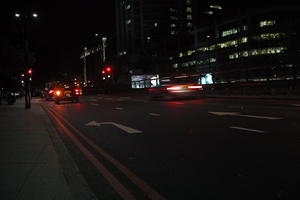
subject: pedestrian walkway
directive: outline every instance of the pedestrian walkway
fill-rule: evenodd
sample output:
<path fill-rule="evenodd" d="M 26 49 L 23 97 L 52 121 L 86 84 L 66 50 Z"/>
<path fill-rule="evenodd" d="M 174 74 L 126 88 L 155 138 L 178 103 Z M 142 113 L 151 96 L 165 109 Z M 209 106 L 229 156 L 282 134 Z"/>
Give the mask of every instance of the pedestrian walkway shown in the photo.
<path fill-rule="evenodd" d="M 71 165 L 73 161 L 67 152 L 48 117 L 36 99 L 32 101 L 31 109 L 25 109 L 24 99 L 18 99 L 15 105 L 0 105 L 0 200 L 18 199 L 39 200 L 60 200 L 83 199 L 96 199 L 89 190 L 87 184 L 83 184 L 84 188 L 80 187 L 77 183 L 70 182 L 67 178 L 71 176 L 77 176 L 79 173 L 75 163 L 72 167 L 75 174 L 66 173 L 67 169 L 62 163 L 68 161 L 67 165 Z M 60 151 L 57 147 L 61 147 Z M 80 191 L 80 195 L 76 194 Z"/>

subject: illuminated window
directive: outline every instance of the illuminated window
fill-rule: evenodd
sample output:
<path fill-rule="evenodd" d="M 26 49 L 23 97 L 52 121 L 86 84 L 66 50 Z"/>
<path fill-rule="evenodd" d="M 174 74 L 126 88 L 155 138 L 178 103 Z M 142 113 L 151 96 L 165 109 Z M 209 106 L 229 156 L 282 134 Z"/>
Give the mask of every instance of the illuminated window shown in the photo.
<path fill-rule="evenodd" d="M 191 54 L 195 53 L 195 50 L 188 50 L 187 53 L 188 56 L 193 55 Z"/>
<path fill-rule="evenodd" d="M 191 28 L 192 27 L 192 23 L 188 22 L 187 25 L 188 28 Z"/>
<path fill-rule="evenodd" d="M 128 19 L 126 22 L 126 24 L 130 24 L 131 23 L 131 19 Z"/>
<path fill-rule="evenodd" d="M 128 11 L 131 7 L 131 5 L 129 3 L 126 8 Z"/>
<path fill-rule="evenodd" d="M 154 27 L 158 27 L 158 23 L 154 23 Z"/>
<path fill-rule="evenodd" d="M 210 5 L 210 8 L 215 9 L 222 10 L 222 6 L 218 5 Z"/>
<path fill-rule="evenodd" d="M 189 5 L 191 5 L 192 4 L 192 0 L 186 0 L 186 4 Z"/>
<path fill-rule="evenodd" d="M 175 35 L 177 33 L 175 31 L 171 31 L 170 33 L 171 35 Z"/>
<path fill-rule="evenodd" d="M 260 23 L 260 27 L 271 26 L 275 25 L 276 23 L 276 21 L 274 20 L 267 20 L 265 21 L 261 21 Z"/>
<path fill-rule="evenodd" d="M 176 27 L 176 24 L 171 24 L 170 27 Z"/>
<path fill-rule="evenodd" d="M 186 10 L 187 13 L 191 13 L 192 11 L 192 7 L 187 7 Z"/>
<path fill-rule="evenodd" d="M 183 53 L 179 53 L 179 56 L 180 58 L 183 57 Z"/>
<path fill-rule="evenodd" d="M 178 64 L 176 62 L 174 65 L 173 63 L 173 68 L 178 68 Z"/>
<path fill-rule="evenodd" d="M 238 29 L 234 28 L 233 29 L 227 30 L 222 32 L 222 37 L 228 36 L 231 35 L 238 33 Z"/>
<path fill-rule="evenodd" d="M 187 20 L 192 20 L 192 15 L 187 15 Z"/>
<path fill-rule="evenodd" d="M 171 13 L 172 12 L 175 12 L 175 9 L 174 8 L 170 8 Z"/>
<path fill-rule="evenodd" d="M 256 56 L 259 55 L 265 55 L 280 54 L 285 52 L 287 48 L 285 47 L 275 47 L 271 48 L 257 49 L 253 49 L 249 51 L 245 51 L 238 53 L 237 52 L 229 55 L 229 59 L 236 59 L 240 57 Z"/>
<path fill-rule="evenodd" d="M 258 40 L 265 40 L 278 39 L 285 35 L 284 33 L 263 33 L 265 34 L 261 34 L 257 36 L 254 36 L 253 39 Z"/>

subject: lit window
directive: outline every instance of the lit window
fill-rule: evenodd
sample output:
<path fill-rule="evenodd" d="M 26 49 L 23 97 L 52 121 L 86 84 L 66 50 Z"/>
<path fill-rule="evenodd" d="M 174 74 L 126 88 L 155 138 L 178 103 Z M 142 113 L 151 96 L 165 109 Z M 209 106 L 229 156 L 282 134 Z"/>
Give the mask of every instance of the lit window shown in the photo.
<path fill-rule="evenodd" d="M 222 10 L 222 6 L 218 5 L 210 5 L 210 8 L 215 9 Z"/>
<path fill-rule="evenodd" d="M 187 25 L 188 28 L 192 28 L 192 23 L 188 22 Z"/>
<path fill-rule="evenodd" d="M 191 5 L 192 4 L 192 0 L 186 0 L 186 4 L 189 5 Z"/>
<path fill-rule="evenodd" d="M 175 9 L 174 8 L 170 8 L 171 13 L 172 12 L 175 12 Z"/>
<path fill-rule="evenodd" d="M 131 7 L 131 5 L 129 3 L 126 8 L 128 11 Z"/>
<path fill-rule="evenodd" d="M 187 15 L 187 20 L 192 20 L 192 15 Z"/>
<path fill-rule="evenodd" d="M 173 63 L 173 68 L 178 68 L 178 64 L 176 62 L 174 65 Z"/>
<path fill-rule="evenodd" d="M 175 35 L 177 33 L 175 31 L 171 31 L 170 33 L 171 35 Z"/>
<path fill-rule="evenodd" d="M 171 24 L 170 27 L 176 27 L 176 24 Z"/>
<path fill-rule="evenodd" d="M 192 11 L 192 7 L 187 7 L 186 10 L 187 13 L 191 13 Z"/>
<path fill-rule="evenodd" d="M 274 20 L 267 20 L 265 21 L 261 21 L 260 23 L 260 27 L 271 26 L 275 25 L 276 23 L 276 21 Z"/>
<path fill-rule="evenodd" d="M 253 49 L 249 51 L 245 51 L 238 53 L 237 52 L 229 55 L 229 59 L 236 59 L 240 57 L 240 56 L 243 57 L 254 56 L 261 55 L 265 55 L 280 54 L 285 52 L 287 48 L 285 47 L 275 47 L 271 48 L 257 49 Z"/>
<path fill-rule="evenodd" d="M 154 27 L 158 27 L 158 23 L 154 23 Z"/>
<path fill-rule="evenodd" d="M 128 19 L 126 22 L 126 24 L 130 24 L 131 23 L 131 19 Z"/>
<path fill-rule="evenodd" d="M 265 34 L 261 34 L 257 36 L 254 36 L 253 39 L 258 40 L 265 40 L 278 39 L 285 35 L 284 33 L 263 33 Z"/>
<path fill-rule="evenodd" d="M 187 53 L 188 56 L 192 55 L 195 51 L 196 50 L 188 50 Z"/>
<path fill-rule="evenodd" d="M 180 52 L 179 55 L 180 58 L 183 57 L 183 53 Z"/>
<path fill-rule="evenodd" d="M 231 35 L 238 33 L 238 29 L 234 28 L 233 29 L 227 30 L 222 32 L 222 37 L 228 36 Z"/>

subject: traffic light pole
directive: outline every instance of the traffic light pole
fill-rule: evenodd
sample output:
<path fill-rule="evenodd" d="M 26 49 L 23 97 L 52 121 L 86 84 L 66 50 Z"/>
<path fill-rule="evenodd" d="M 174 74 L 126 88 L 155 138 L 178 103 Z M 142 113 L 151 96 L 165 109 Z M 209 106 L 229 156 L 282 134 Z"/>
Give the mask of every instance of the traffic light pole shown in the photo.
<path fill-rule="evenodd" d="M 25 16 L 22 21 L 23 21 L 23 33 L 24 47 L 24 51 L 25 69 L 25 109 L 30 109 L 31 107 L 31 85 L 30 74 L 28 74 L 29 64 L 29 50 L 27 36 L 27 17 Z"/>

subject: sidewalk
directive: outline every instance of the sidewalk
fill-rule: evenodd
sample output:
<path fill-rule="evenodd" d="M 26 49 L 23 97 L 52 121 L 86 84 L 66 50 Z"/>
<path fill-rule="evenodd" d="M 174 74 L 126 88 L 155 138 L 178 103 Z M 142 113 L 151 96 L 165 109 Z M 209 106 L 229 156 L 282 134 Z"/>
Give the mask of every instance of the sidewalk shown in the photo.
<path fill-rule="evenodd" d="M 79 171 L 67 151 L 53 126 L 45 112 L 34 98 L 32 102 L 31 109 L 25 109 L 24 99 L 18 99 L 15 105 L 0 105 L 0 200 L 18 199 L 39 200 L 49 200 L 96 199 L 92 192 L 90 192 L 88 186 L 80 175 Z"/>

